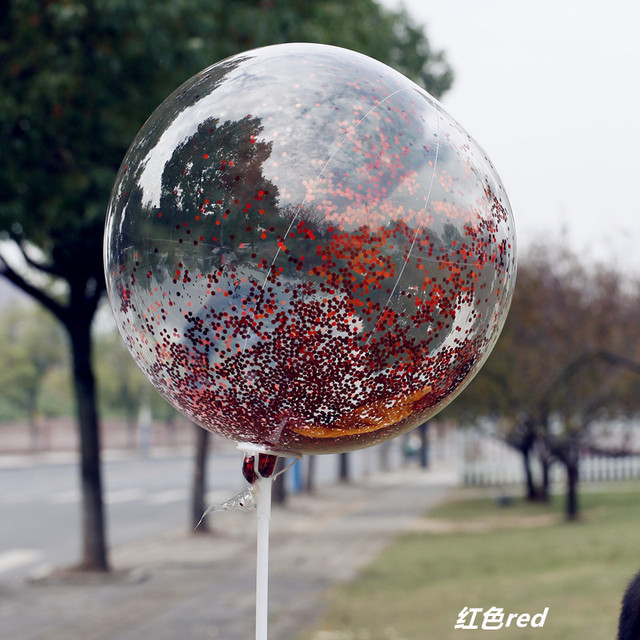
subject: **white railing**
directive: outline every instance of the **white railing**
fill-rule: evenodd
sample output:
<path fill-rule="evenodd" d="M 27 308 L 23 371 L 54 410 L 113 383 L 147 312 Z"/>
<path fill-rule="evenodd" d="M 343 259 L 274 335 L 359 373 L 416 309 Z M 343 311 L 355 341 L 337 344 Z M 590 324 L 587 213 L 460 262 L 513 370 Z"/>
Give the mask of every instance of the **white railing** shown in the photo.
<path fill-rule="evenodd" d="M 522 455 L 514 449 L 498 439 L 467 432 L 460 435 L 459 470 L 460 484 L 471 486 L 498 486 L 524 483 L 525 477 Z M 640 478 L 640 456 L 634 455 L 616 457 L 585 455 L 579 461 L 579 476 L 581 482 L 593 482 L 623 480 Z M 565 467 L 556 461 L 550 468 L 550 483 L 564 483 L 566 476 Z M 539 482 L 542 470 L 536 457 L 532 455 L 531 468 L 535 480 Z"/>

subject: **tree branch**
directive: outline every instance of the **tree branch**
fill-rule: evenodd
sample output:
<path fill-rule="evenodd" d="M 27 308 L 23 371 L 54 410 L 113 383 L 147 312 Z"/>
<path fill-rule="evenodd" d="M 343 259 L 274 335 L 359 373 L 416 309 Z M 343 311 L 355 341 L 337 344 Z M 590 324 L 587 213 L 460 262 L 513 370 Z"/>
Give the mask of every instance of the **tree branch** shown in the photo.
<path fill-rule="evenodd" d="M 627 446 L 611 447 L 604 447 L 588 444 L 586 447 L 590 454 L 599 456 L 615 458 L 624 457 L 636 456 L 640 455 L 640 451 Z"/>
<path fill-rule="evenodd" d="M 611 366 L 616 367 L 623 368 L 634 372 L 640 374 L 640 362 L 602 350 L 592 350 L 583 353 L 567 365 L 556 378 L 550 386 L 541 404 L 542 411 L 548 413 L 550 412 L 552 402 L 557 393 L 568 384 L 571 379 L 583 369 L 599 361 Z"/>
<path fill-rule="evenodd" d="M 0 275 L 4 277 L 44 306 L 60 320 L 64 324 L 66 324 L 67 309 L 44 291 L 31 284 L 13 269 L 9 265 L 0 252 Z"/>
<path fill-rule="evenodd" d="M 599 359 L 608 364 L 629 370 L 640 375 L 640 363 L 629 358 L 608 352 L 604 351 L 597 351 L 592 354 L 594 359 Z"/>
<path fill-rule="evenodd" d="M 27 265 L 37 270 L 52 276 L 58 277 L 62 277 L 60 273 L 56 271 L 53 267 L 36 261 L 31 257 L 27 253 L 22 243 L 18 239 L 13 239 Z"/>

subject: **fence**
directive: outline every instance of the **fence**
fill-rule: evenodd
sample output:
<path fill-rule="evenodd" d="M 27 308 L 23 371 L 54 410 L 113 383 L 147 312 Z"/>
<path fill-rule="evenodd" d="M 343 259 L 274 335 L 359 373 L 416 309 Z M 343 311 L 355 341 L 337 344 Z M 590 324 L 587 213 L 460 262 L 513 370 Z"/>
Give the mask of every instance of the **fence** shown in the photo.
<path fill-rule="evenodd" d="M 460 434 L 459 475 L 461 484 L 469 486 L 504 486 L 524 483 L 525 477 L 522 455 L 514 449 L 498 439 L 468 430 L 462 430 Z M 640 478 L 640 456 L 634 455 L 613 457 L 585 455 L 579 460 L 579 477 L 581 482 L 593 482 L 623 480 Z M 563 464 L 553 463 L 550 469 L 550 480 L 552 484 L 565 483 L 566 474 Z M 533 457 L 530 465 L 535 480 L 540 481 L 542 470 L 539 462 Z"/>
<path fill-rule="evenodd" d="M 469 486 L 499 487 L 521 485 L 525 482 L 523 462 L 521 454 L 499 439 L 474 429 L 439 429 L 435 424 L 429 431 L 429 459 L 432 467 L 452 469 L 455 473 L 447 474 L 447 478 L 456 477 L 459 484 Z M 407 453 L 414 448 L 410 435 L 371 448 L 353 451 L 349 455 L 349 479 L 356 481 L 386 470 L 396 470 L 408 464 L 416 464 L 416 460 Z M 605 456 L 585 456 L 579 461 L 580 482 L 595 482 L 634 479 L 640 478 L 640 456 L 609 457 Z M 309 473 L 309 465 L 314 464 L 313 475 L 315 487 L 336 483 L 339 473 L 340 460 L 338 455 L 305 457 L 286 475 L 289 491 L 303 490 Z M 550 484 L 564 484 L 566 477 L 564 466 L 555 462 L 550 469 Z M 534 481 L 540 482 L 543 470 L 534 455 L 531 464 Z"/>

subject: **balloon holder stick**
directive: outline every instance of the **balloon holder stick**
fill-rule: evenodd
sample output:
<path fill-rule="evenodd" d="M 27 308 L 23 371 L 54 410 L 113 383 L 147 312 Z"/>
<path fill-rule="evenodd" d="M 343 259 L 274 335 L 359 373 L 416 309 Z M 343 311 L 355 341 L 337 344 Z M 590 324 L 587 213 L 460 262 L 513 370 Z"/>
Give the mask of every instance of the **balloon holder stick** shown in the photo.
<path fill-rule="evenodd" d="M 268 618 L 269 553 L 269 541 L 273 480 L 292 465 L 286 466 L 278 472 L 274 473 L 278 458 L 289 454 L 258 450 L 243 445 L 244 456 L 242 472 L 245 478 L 255 489 L 255 499 L 257 515 L 256 589 L 256 640 L 267 640 Z M 299 460 L 298 455 L 292 464 Z"/>
<path fill-rule="evenodd" d="M 271 507 L 271 502 L 273 478 L 269 477 L 265 478 L 259 477 L 257 481 L 258 488 L 257 499 L 257 542 L 256 575 L 256 640 L 267 640 L 268 612 L 268 584 L 269 562 L 269 542 Z"/>

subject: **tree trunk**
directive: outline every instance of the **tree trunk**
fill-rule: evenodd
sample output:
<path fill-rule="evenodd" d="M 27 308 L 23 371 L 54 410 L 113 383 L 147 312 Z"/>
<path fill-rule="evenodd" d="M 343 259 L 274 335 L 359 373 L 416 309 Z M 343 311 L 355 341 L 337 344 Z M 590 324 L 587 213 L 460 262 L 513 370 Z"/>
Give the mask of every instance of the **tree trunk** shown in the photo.
<path fill-rule="evenodd" d="M 307 471 L 305 483 L 305 491 L 308 493 L 315 493 L 315 456 L 310 454 L 307 458 Z"/>
<path fill-rule="evenodd" d="M 540 500 L 545 503 L 549 502 L 550 498 L 550 489 L 551 477 L 550 473 L 551 465 L 551 461 L 547 455 L 542 455 L 540 458 L 542 469 L 542 479 L 540 491 Z"/>
<path fill-rule="evenodd" d="M 85 570 L 100 571 L 109 571 L 106 540 L 100 453 L 100 440 L 95 381 L 91 363 L 91 318 L 84 322 L 76 322 L 71 326 L 67 326 L 71 341 L 73 365 L 73 379 L 80 439 L 80 460 L 82 507 L 82 557 L 80 568 Z"/>
<path fill-rule="evenodd" d="M 526 500 L 531 502 L 535 501 L 539 498 L 539 494 L 536 488 L 533 478 L 533 474 L 531 468 L 531 452 L 530 447 L 525 446 L 520 449 L 522 455 L 522 459 L 525 476 L 526 492 Z"/>
<path fill-rule="evenodd" d="M 429 467 L 429 454 L 428 431 L 428 421 L 418 427 L 420 437 L 420 441 L 419 462 L 421 468 L 425 469 Z"/>
<path fill-rule="evenodd" d="M 272 498 L 274 503 L 282 506 L 286 503 L 287 497 L 287 491 L 285 481 L 285 476 L 287 472 L 282 472 L 284 473 L 280 473 L 273 478 L 272 494 Z M 283 462 L 287 459 L 286 458 L 282 458 Z"/>
<path fill-rule="evenodd" d="M 350 480 L 349 455 L 349 452 L 344 452 L 339 454 L 339 481 L 347 484 Z"/>
<path fill-rule="evenodd" d="M 576 521 L 579 515 L 578 492 L 579 470 L 579 465 L 577 457 L 570 456 L 570 459 L 566 465 L 567 479 L 566 510 L 566 516 L 568 521 Z"/>
<path fill-rule="evenodd" d="M 207 457 L 210 432 L 200 427 L 194 426 L 196 429 L 196 448 L 194 460 L 194 467 L 192 491 L 191 530 L 196 533 L 209 533 L 209 528 L 206 518 L 198 525 L 206 509 L 207 471 Z"/>

